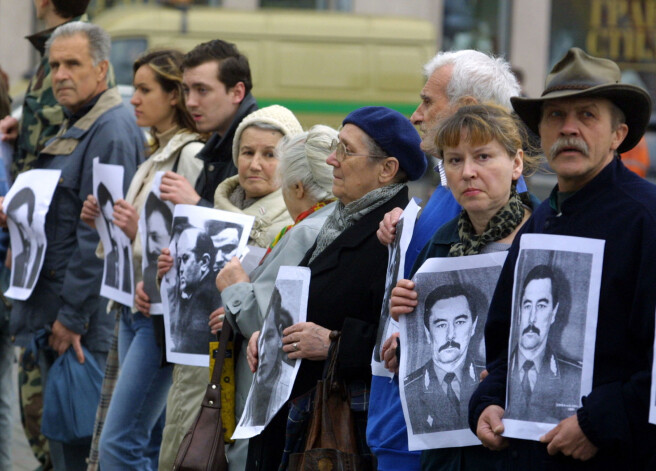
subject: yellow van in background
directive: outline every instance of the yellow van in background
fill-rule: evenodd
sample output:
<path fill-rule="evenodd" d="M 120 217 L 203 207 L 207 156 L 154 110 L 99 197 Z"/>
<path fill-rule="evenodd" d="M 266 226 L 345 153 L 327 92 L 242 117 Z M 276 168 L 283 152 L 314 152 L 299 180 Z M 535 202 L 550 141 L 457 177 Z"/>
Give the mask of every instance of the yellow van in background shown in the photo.
<path fill-rule="evenodd" d="M 107 30 L 112 38 L 112 61 L 118 84 L 132 84 L 132 61 L 146 49 L 158 47 L 174 47 L 186 52 L 199 43 L 217 38 L 233 42 L 249 59 L 253 77 L 253 94 L 261 107 L 276 103 L 286 106 L 296 113 L 304 127 L 319 123 L 337 126 L 347 113 L 360 106 L 379 105 L 391 107 L 409 116 L 419 103 L 419 92 L 423 86 L 422 65 L 435 54 L 436 34 L 434 25 L 427 21 L 403 18 L 365 16 L 339 12 L 278 10 L 237 11 L 196 5 L 186 10 L 154 6 L 118 6 L 100 13 L 91 20 Z"/>

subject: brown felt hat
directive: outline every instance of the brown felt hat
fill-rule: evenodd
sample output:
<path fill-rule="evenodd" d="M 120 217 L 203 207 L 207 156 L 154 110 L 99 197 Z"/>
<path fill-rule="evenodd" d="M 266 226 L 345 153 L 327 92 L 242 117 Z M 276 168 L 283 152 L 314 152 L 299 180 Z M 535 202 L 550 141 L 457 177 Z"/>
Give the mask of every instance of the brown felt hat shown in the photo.
<path fill-rule="evenodd" d="M 620 83 L 621 73 L 616 63 L 610 60 L 591 56 L 578 48 L 571 48 L 566 54 L 553 68 L 547 77 L 544 90 L 540 98 L 534 99 L 518 97 L 511 98 L 513 108 L 531 130 L 539 134 L 538 127 L 541 117 L 543 103 L 548 100 L 567 98 L 596 97 L 608 99 L 624 112 L 629 132 L 617 150 L 622 153 L 631 149 L 639 142 L 645 131 L 649 121 L 651 112 L 651 98 L 645 90 L 637 86 Z"/>

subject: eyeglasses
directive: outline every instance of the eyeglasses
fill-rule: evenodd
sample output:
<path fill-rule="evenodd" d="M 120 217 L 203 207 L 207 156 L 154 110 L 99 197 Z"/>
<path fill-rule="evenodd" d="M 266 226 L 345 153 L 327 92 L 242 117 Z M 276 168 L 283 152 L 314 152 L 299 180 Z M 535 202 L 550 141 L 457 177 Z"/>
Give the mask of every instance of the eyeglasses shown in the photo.
<path fill-rule="evenodd" d="M 348 152 L 344 143 L 341 142 L 337 139 L 333 139 L 331 143 L 330 149 L 329 149 L 331 153 L 335 153 L 336 159 L 340 163 L 344 161 L 347 156 L 350 157 L 359 156 L 368 157 L 376 159 L 381 159 L 386 157 L 379 155 L 355 153 Z"/>

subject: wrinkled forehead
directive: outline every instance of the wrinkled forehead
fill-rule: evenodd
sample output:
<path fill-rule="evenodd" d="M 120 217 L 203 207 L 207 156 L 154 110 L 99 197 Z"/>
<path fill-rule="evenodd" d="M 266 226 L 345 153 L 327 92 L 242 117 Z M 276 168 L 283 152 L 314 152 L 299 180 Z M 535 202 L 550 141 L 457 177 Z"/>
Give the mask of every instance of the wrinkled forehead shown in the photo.
<path fill-rule="evenodd" d="M 573 97 L 569 98 L 563 98 L 547 100 L 543 103 L 541 111 L 541 117 L 543 118 L 547 113 L 555 111 L 573 111 L 591 109 L 609 113 L 614 105 L 611 101 L 605 98 L 597 97 Z"/>

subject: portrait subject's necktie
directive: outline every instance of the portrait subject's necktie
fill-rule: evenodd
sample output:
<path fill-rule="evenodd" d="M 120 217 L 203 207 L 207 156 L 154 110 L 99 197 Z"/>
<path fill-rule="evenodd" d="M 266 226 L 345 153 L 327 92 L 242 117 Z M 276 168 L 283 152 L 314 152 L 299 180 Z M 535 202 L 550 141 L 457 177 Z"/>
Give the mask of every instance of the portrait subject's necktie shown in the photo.
<path fill-rule="evenodd" d="M 460 413 L 460 402 L 453 388 L 452 383 L 456 377 L 455 373 L 449 372 L 444 376 L 444 380 L 447 385 L 447 397 L 449 401 L 453 404 L 454 408 L 459 415 Z"/>
<path fill-rule="evenodd" d="M 534 361 L 528 360 L 524 362 L 522 367 L 523 371 L 523 378 L 521 382 L 522 390 L 524 394 L 525 399 L 527 406 L 529 403 L 531 398 L 532 390 L 529 377 L 529 372 L 534 366 Z"/>

